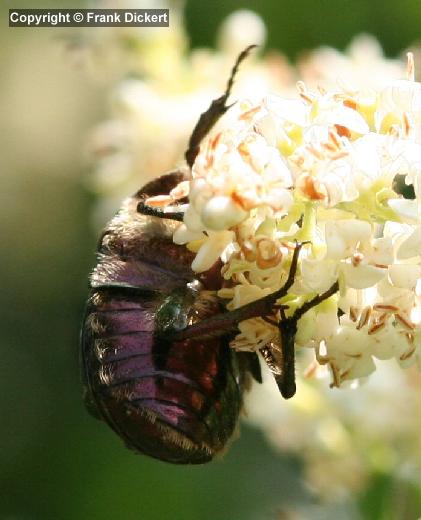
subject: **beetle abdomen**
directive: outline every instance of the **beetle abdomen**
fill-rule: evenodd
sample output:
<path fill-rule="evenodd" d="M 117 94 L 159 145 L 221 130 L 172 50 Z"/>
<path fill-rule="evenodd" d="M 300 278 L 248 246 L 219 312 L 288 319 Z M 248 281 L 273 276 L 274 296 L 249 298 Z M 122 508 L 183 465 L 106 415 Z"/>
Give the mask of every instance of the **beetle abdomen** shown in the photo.
<path fill-rule="evenodd" d="M 224 447 L 234 430 L 242 402 L 242 389 L 235 355 L 229 348 L 226 339 L 190 340 L 179 342 L 166 341 L 154 333 L 154 313 L 158 306 L 156 301 L 142 301 L 131 295 L 129 301 L 122 296 L 122 290 L 116 297 L 113 290 L 96 291 L 91 299 L 91 307 L 86 320 L 85 331 L 86 337 L 85 366 L 91 394 L 100 414 L 117 432 L 131 448 L 166 461 L 181 463 L 202 463 L 209 460 Z"/>
<path fill-rule="evenodd" d="M 87 402 L 91 411 L 107 422 L 132 449 L 162 460 L 177 463 L 202 463 L 210 460 L 225 447 L 235 428 L 242 404 L 243 372 L 237 365 L 238 357 L 229 347 L 227 337 L 171 341 L 170 331 L 221 312 L 217 301 L 205 297 L 188 285 L 196 281 L 190 266 L 194 255 L 184 247 L 173 244 L 172 233 L 177 223 L 142 215 L 137 212 L 137 206 L 142 196 L 166 193 L 182 179 L 181 174 L 174 173 L 153 181 L 125 203 L 103 234 L 99 247 L 99 262 L 91 277 L 92 291 L 83 328 L 82 343 L 82 356 Z"/>

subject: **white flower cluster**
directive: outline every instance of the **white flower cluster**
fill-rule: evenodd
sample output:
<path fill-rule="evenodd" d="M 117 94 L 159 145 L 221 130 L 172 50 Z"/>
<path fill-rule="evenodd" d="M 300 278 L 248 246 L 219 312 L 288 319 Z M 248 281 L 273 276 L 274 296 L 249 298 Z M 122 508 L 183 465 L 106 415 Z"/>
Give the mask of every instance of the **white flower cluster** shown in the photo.
<path fill-rule="evenodd" d="M 404 365 L 416 361 L 417 312 L 418 300 L 414 277 L 418 268 L 418 234 L 407 240 L 418 228 L 418 203 L 392 194 L 394 170 L 402 172 L 415 187 L 419 126 L 418 85 L 412 81 L 389 83 L 405 76 L 405 63 L 385 58 L 376 39 L 364 35 L 354 38 L 345 53 L 327 47 L 308 52 L 292 68 L 279 53 L 268 52 L 263 59 L 254 54 L 243 64 L 234 88 L 234 99 L 267 89 L 291 97 L 295 89 L 293 77 L 302 79 L 313 94 L 300 86 L 301 102 L 276 98 L 236 104 L 225 116 L 203 147 L 195 166 L 194 183 L 208 182 L 211 189 L 198 191 L 193 209 L 200 219 L 191 218 L 184 238 L 190 248 L 199 251 L 194 268 L 202 268 L 222 254 L 226 281 L 220 295 L 230 298 L 230 309 L 266 295 L 284 283 L 295 239 L 313 241 L 302 250 L 297 282 L 290 292 L 290 305 L 298 304 L 340 275 L 342 293 L 302 317 L 296 345 L 318 346 L 318 361 L 327 363 L 330 354 L 336 381 L 360 375 L 373 369 L 373 358 L 394 356 Z M 171 6 L 171 28 L 144 31 L 116 28 L 87 32 L 76 56 L 89 68 L 108 82 L 111 100 L 109 120 L 97 128 L 89 144 L 96 167 L 88 182 L 98 196 L 95 212 L 98 223 L 114 213 L 122 199 L 147 181 L 174 167 L 182 156 L 196 118 L 223 89 L 234 59 L 250 43 L 264 43 L 264 25 L 258 16 L 243 12 L 230 15 L 221 29 L 216 50 L 196 49 L 189 51 L 180 11 Z M 295 453 L 302 459 L 307 483 L 327 500 L 348 494 L 354 501 L 374 473 L 411 474 L 414 485 L 419 486 L 421 444 L 420 439 L 421 410 L 418 397 L 421 379 L 417 370 L 400 371 L 395 362 L 377 362 L 377 370 L 357 392 L 330 390 L 310 376 L 324 377 L 330 366 L 311 362 L 314 349 L 299 349 L 298 394 L 286 405 L 282 403 L 272 376 L 249 392 L 248 415 L 278 449 Z M 278 337 L 276 328 L 257 318 L 240 324 L 241 336 L 236 338 L 236 348 L 259 348 Z M 236 174 L 242 203 L 218 185 L 218 167 L 229 168 L 235 159 L 242 166 Z M 236 226 L 213 218 L 226 204 L 231 215 L 248 215 Z M 373 274 L 372 287 L 349 286 L 360 281 L 360 271 L 365 284 Z M 248 190 L 247 176 L 266 180 Z M 335 92 L 341 86 L 337 96 L 318 90 L 318 85 Z M 206 149 L 213 163 L 207 168 L 205 160 Z M 188 193 L 184 186 L 173 197 Z M 140 0 L 135 7 L 151 7 Z M 211 168 L 216 171 L 209 177 L 203 175 Z M 337 108 L 334 117 L 327 105 Z M 337 307 L 344 313 L 338 322 Z M 252 150 L 249 160 L 243 150 Z"/>
<path fill-rule="evenodd" d="M 287 278 L 296 241 L 309 241 L 300 254 L 299 271 L 289 294 L 278 303 L 288 306 L 287 315 L 320 292 L 326 291 L 338 279 L 340 292 L 306 313 L 299 322 L 296 345 L 315 348 L 317 363 L 330 366 L 333 386 L 339 386 L 345 381 L 366 377 L 376 369 L 374 359 L 396 359 L 403 368 L 418 363 L 421 367 L 421 307 L 419 279 L 421 272 L 421 85 L 414 81 L 413 59 L 409 53 L 407 79 L 398 79 L 377 90 L 351 91 L 344 88 L 308 90 L 302 82 L 298 83 L 298 100 L 268 95 L 257 102 L 239 101 L 222 119 L 203 144 L 193 167 L 184 222 L 175 232 L 174 241 L 198 252 L 192 266 L 196 272 L 206 271 L 221 257 L 226 286 L 219 291 L 219 296 L 229 300 L 227 309 L 235 309 L 280 289 Z M 240 332 L 231 345 L 238 349 L 257 350 L 277 339 L 277 328 L 257 317 L 240 324 Z M 398 175 L 404 177 L 406 185 L 413 185 L 415 199 L 405 199 L 393 189 Z M 279 311 L 275 311 L 272 319 L 279 320 Z"/>
<path fill-rule="evenodd" d="M 374 475 L 384 474 L 393 475 L 394 486 L 419 485 L 421 445 L 420 428 L 421 407 L 418 396 L 421 383 L 421 373 L 414 368 L 403 372 L 393 361 L 380 361 L 375 373 L 356 391 L 350 387 L 335 391 L 321 384 L 308 372 L 300 379 L 299 392 L 284 407 L 279 399 L 279 391 L 271 377 L 264 377 L 264 384 L 254 386 L 253 391 L 247 394 L 247 421 L 264 431 L 269 442 L 277 450 L 288 453 L 294 453 L 304 461 L 303 470 L 306 482 L 317 495 L 328 502 L 340 503 L 345 500 L 355 500 L 361 490 L 367 489 Z M 303 372 L 309 356 L 300 356 L 298 371 Z"/>
<path fill-rule="evenodd" d="M 95 129 L 89 143 L 89 151 L 95 165 L 88 180 L 90 187 L 99 197 L 96 210 L 98 222 L 102 222 L 117 210 L 123 197 L 138 190 L 139 186 L 163 173 L 174 169 L 182 160 L 187 141 L 199 114 L 207 108 L 210 99 L 215 97 L 224 89 L 227 77 L 238 54 L 247 45 L 244 38 L 263 47 L 266 34 L 265 25 L 257 14 L 243 10 L 234 12 L 224 21 L 218 33 L 218 45 L 216 50 L 201 48 L 188 51 L 188 37 L 184 30 L 181 10 L 172 4 L 170 28 L 150 28 L 146 31 L 135 28 L 110 28 L 87 32 L 78 47 L 79 57 L 86 69 L 93 71 L 96 77 L 114 83 L 111 93 L 110 118 Z M 262 60 L 255 52 L 243 66 L 243 74 L 236 83 L 236 95 L 251 91 L 258 96 L 270 89 L 285 90 L 291 87 L 291 71 L 283 56 L 277 52 Z M 138 0 L 135 7 L 152 7 L 147 0 Z M 109 0 L 102 0 L 103 7 L 109 7 Z"/>

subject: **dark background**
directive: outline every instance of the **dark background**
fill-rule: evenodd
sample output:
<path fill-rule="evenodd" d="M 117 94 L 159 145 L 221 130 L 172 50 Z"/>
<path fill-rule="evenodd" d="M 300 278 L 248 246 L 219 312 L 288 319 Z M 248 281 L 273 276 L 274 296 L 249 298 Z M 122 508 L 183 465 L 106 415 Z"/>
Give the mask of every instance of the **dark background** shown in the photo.
<path fill-rule="evenodd" d="M 310 495 L 300 480 L 300 462 L 271 452 L 260 432 L 243 427 L 242 434 L 224 459 L 202 467 L 176 467 L 131 454 L 108 428 L 89 417 L 82 404 L 78 370 L 78 342 L 79 326 L 87 293 L 87 275 L 94 262 L 95 234 L 89 221 L 95 200 L 83 186 L 87 168 L 82 153 L 88 130 L 107 116 L 106 89 L 93 83 L 64 56 L 59 29 L 9 29 L 5 12 L 0 37 L 1 76 L 0 81 L 0 176 L 0 234 L 1 240 L 0 287 L 0 519 L 29 520 L 111 519 L 162 520 L 233 520 L 274 519 L 285 504 L 310 502 Z M 259 2 L 209 1 L 189 1 L 186 6 L 186 25 L 193 46 L 212 46 L 218 25 L 228 13 L 239 8 L 250 8 L 260 13 L 268 26 L 269 48 L 278 48 L 293 58 L 302 51 L 324 44 L 344 48 L 355 34 L 366 31 L 378 37 L 388 55 L 395 55 L 421 37 L 421 6 L 418 0 L 349 0 L 263 0 Z M 364 518 L 383 518 L 376 493 L 387 492 L 387 478 L 363 496 Z M 49 1 L 37 6 L 29 2 L 7 3 L 7 7 L 84 7 L 84 2 Z M 342 508 L 334 518 L 359 518 Z"/>

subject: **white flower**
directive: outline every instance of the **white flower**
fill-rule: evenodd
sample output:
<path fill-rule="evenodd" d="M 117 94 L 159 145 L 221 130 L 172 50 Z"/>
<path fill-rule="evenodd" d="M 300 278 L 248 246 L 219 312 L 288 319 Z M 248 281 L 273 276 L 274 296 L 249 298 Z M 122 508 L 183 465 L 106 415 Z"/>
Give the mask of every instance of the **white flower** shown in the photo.
<path fill-rule="evenodd" d="M 369 131 L 369 127 L 362 115 L 361 115 L 355 110 L 335 101 L 331 96 L 323 96 L 318 101 L 316 116 L 312 120 L 313 124 L 320 125 L 326 127 L 338 125 L 358 134 L 365 134 Z"/>
<path fill-rule="evenodd" d="M 359 242 L 364 242 L 370 239 L 372 232 L 372 226 L 367 222 L 354 219 L 347 220 L 339 220 L 331 222 L 327 222 L 325 228 L 325 233 L 327 249 L 327 257 L 335 259 L 343 259 L 350 256 L 355 252 L 356 246 Z"/>
<path fill-rule="evenodd" d="M 218 195 L 210 199 L 203 207 L 201 215 L 202 222 L 206 228 L 214 230 L 221 230 L 228 229 L 239 223 L 247 217 L 247 213 L 230 197 L 225 195 Z"/>
<path fill-rule="evenodd" d="M 184 222 L 175 226 L 174 241 L 197 253 L 192 268 L 199 273 L 208 270 L 221 258 L 224 284 L 217 294 L 228 301 L 227 310 L 236 309 L 280 289 L 288 276 L 295 241 L 310 241 L 301 251 L 295 282 L 282 302 L 289 306 L 286 315 L 339 280 L 340 292 L 303 315 L 296 334 L 298 393 L 288 406 L 280 406 L 279 390 L 269 376 L 248 395 L 252 400 L 249 417 L 263 428 L 274 447 L 293 451 L 302 458 L 307 482 L 327 500 L 358 495 L 364 483 L 380 473 L 397 475 L 403 466 L 411 469 L 405 474 L 418 486 L 421 446 L 419 431 L 421 377 L 414 369 L 407 374 L 399 369 L 421 368 L 421 89 L 410 70 L 405 81 L 405 64 L 385 58 L 377 42 L 367 35 L 356 37 L 345 53 L 326 48 L 307 53 L 294 71 L 278 53 L 263 59 L 255 52 L 242 66 L 228 103 L 236 101 L 203 141 L 189 181 L 189 204 L 177 207 L 185 213 Z M 266 34 L 261 20 L 249 11 L 232 15 L 219 33 L 220 50 L 199 49 L 188 52 L 179 13 L 175 10 L 170 29 L 130 32 L 132 46 L 123 45 L 129 32 L 108 30 L 104 42 L 90 37 L 92 52 L 108 65 L 103 77 L 114 82 L 110 119 L 93 138 L 92 147 L 96 163 L 90 185 L 102 197 L 98 204 L 110 216 L 123 196 L 136 191 L 144 182 L 178 165 L 199 114 L 223 91 L 236 54 L 249 43 L 262 43 Z M 279 328 L 260 318 L 242 321 L 231 344 L 234 349 L 256 351 L 279 340 Z M 405 199 L 393 192 L 393 180 L 399 173 L 415 191 L 415 200 Z M 293 84 L 297 76 L 306 81 L 298 83 L 298 97 Z M 178 200 L 175 189 L 167 198 Z M 280 320 L 280 313 L 274 312 L 271 320 Z M 112 62 L 116 73 L 108 74 Z"/>
<path fill-rule="evenodd" d="M 252 351 L 256 351 L 268 344 L 277 339 L 279 335 L 278 329 L 259 318 L 256 318 L 243 321 L 239 324 L 239 328 L 240 332 L 231 343 L 231 346 L 237 350 Z"/>
<path fill-rule="evenodd" d="M 301 251 L 297 276 L 286 298 L 290 312 L 317 293 L 324 293 L 339 279 L 341 296 L 308 312 L 299 320 L 296 343 L 316 350 L 318 362 L 330 368 L 334 387 L 346 381 L 365 378 L 375 370 L 374 358 L 387 359 L 393 357 L 406 366 L 418 359 L 413 343 L 419 327 L 412 320 L 413 309 L 418 309 L 418 298 L 415 294 L 421 274 L 421 242 L 419 202 L 403 201 L 393 190 L 395 175 L 401 174 L 421 192 L 421 146 L 409 139 L 409 115 L 405 112 L 417 109 L 418 89 L 399 83 L 391 94 L 385 87 L 379 98 L 371 97 L 371 108 L 360 101 L 366 94 L 308 91 L 304 84 L 298 84 L 300 100 L 284 99 L 271 95 L 257 103 L 240 102 L 230 116 L 226 127 L 221 123 L 203 145 L 194 165 L 190 185 L 190 202 L 182 225 L 175 232 L 176 243 L 189 242 L 189 249 L 198 252 L 192 266 L 198 273 L 209 269 L 219 257 L 224 261 L 223 276 L 232 285 L 219 291 L 220 296 L 228 299 L 227 310 L 236 309 L 280 289 L 288 276 L 291 252 L 285 244 L 305 238 L 313 245 Z M 241 350 L 258 350 L 276 340 L 276 327 L 259 318 L 239 323 L 239 332 L 231 347 Z M 274 310 L 270 320 L 279 320 L 279 314 Z M 403 224 L 398 220 L 405 212 L 408 216 Z M 386 118 L 378 123 L 387 108 Z"/>
<path fill-rule="evenodd" d="M 327 290 L 336 280 L 338 275 L 338 268 L 337 264 L 334 260 L 328 259 L 319 260 L 315 259 L 306 258 L 301 261 L 301 274 L 306 292 L 311 292 L 322 293 Z"/>
<path fill-rule="evenodd" d="M 236 56 L 250 44 L 258 45 L 263 47 L 266 39 L 266 28 L 261 18 L 255 13 L 249 10 L 244 9 L 233 12 L 225 19 L 219 31 L 219 45 L 222 50 L 230 53 L 230 55 Z"/>
<path fill-rule="evenodd" d="M 202 272 L 210 269 L 213 265 L 232 243 L 234 238 L 234 233 L 231 231 L 215 231 L 217 232 L 208 231 L 208 236 L 200 247 L 192 264 L 192 269 L 197 272 Z"/>
<path fill-rule="evenodd" d="M 421 225 L 418 225 L 413 231 L 400 245 L 397 251 L 397 260 L 403 260 L 421 256 Z"/>
<path fill-rule="evenodd" d="M 405 112 L 412 115 L 416 123 L 421 124 L 421 85 L 413 81 L 403 80 L 396 80 L 382 90 L 379 94 L 377 125 L 379 129 L 383 121 L 383 117 L 385 117 L 389 114 L 393 114 L 397 118 L 401 118 Z"/>

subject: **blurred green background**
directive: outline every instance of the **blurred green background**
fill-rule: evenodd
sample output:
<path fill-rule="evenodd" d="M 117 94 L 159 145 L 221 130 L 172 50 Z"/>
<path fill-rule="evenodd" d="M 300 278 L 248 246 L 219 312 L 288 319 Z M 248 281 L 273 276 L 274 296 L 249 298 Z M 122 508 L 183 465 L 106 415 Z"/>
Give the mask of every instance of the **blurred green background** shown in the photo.
<path fill-rule="evenodd" d="M 87 276 L 94 263 L 95 235 L 89 222 L 94 201 L 82 182 L 88 168 L 82 155 L 89 130 L 107 116 L 106 89 L 92 82 L 64 52 L 63 29 L 10 29 L 4 12 L 0 37 L 1 74 L 0 83 L 1 131 L 0 176 L 1 283 L 0 432 L 0 520 L 136 519 L 227 520 L 278 519 L 283 505 L 311 503 L 311 495 L 301 482 L 299 461 L 273 453 L 259 432 L 243 427 L 242 434 L 224 459 L 202 467 L 175 467 L 131 454 L 108 428 L 92 419 L 82 406 L 78 367 L 78 332 L 87 292 Z M 268 27 L 268 47 L 281 49 L 293 58 L 301 51 L 325 44 L 343 48 L 356 33 L 369 32 L 378 37 L 388 55 L 395 55 L 421 36 L 421 6 L 418 0 L 318 0 L 263 0 L 259 2 L 226 0 L 213 2 L 191 1 L 186 3 L 186 22 L 192 45 L 211 46 L 220 21 L 231 11 L 245 6 L 261 14 Z M 375 497 L 379 489 L 387 494 L 387 479 L 381 479 L 363 499 L 365 518 L 383 518 L 381 500 Z M 83 7 L 85 2 L 45 1 L 38 5 L 28 2 L 8 3 L 7 7 Z M 360 518 L 358 512 L 342 507 L 332 513 L 332 518 Z"/>

